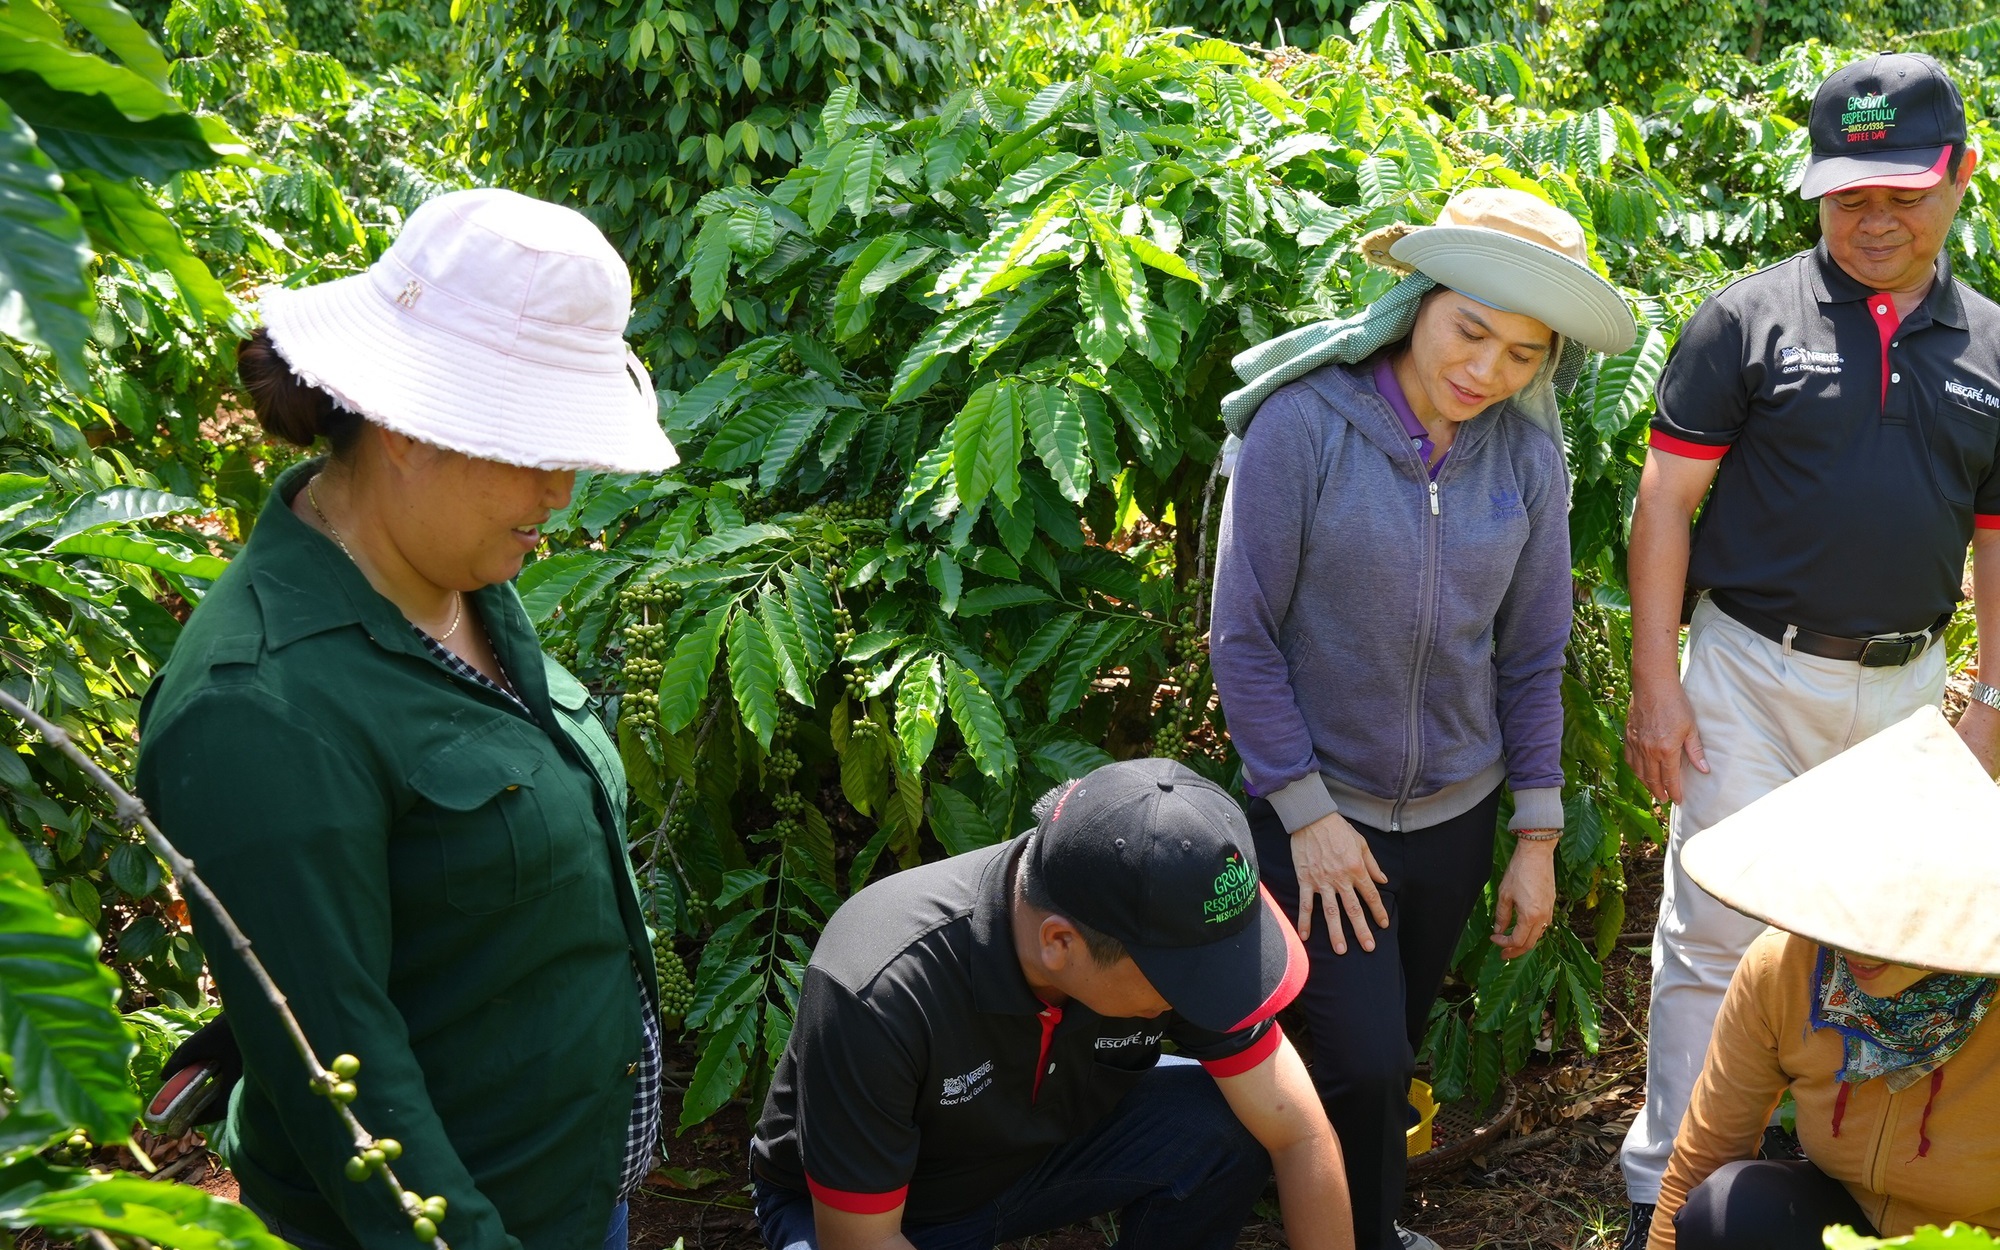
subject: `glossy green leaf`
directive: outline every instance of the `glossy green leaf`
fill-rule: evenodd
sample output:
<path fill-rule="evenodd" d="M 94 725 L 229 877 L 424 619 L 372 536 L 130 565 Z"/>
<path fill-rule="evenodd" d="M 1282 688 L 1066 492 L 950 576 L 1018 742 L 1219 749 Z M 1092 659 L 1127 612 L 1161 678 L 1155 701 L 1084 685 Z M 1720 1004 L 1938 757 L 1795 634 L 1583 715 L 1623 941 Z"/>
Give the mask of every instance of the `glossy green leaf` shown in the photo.
<path fill-rule="evenodd" d="M 1083 618 L 1081 613 L 1070 612 L 1054 617 L 1035 630 L 1021 646 L 1011 665 L 1002 690 L 1003 697 L 1010 697 L 1020 682 L 1050 660 L 1076 630 Z"/>
<path fill-rule="evenodd" d="M 1019 460 L 1023 428 L 1014 380 L 1002 377 L 982 387 L 971 396 L 952 423 L 954 455 L 953 466 L 960 502 L 966 506 L 978 503 L 992 493 L 1011 506 L 1019 497 Z"/>
<path fill-rule="evenodd" d="M 994 844 L 1000 835 L 986 815 L 973 800 L 951 786 L 939 785 L 931 790 L 928 801 L 928 813 L 931 826 L 948 855 L 956 855 Z"/>
<path fill-rule="evenodd" d="M 756 1035 L 759 1009 L 754 1007 L 740 1013 L 731 1024 L 709 1036 L 682 1101 L 680 1126 L 683 1131 L 701 1123 L 713 1115 L 734 1095 L 747 1070 L 747 1051 Z"/>
<path fill-rule="evenodd" d="M 1003 719 L 991 696 L 971 671 L 948 659 L 945 663 L 947 700 L 954 720 L 979 771 L 988 777 L 997 779 L 1011 774 L 1018 765 L 1017 751 Z"/>
<path fill-rule="evenodd" d="M 1082 271 L 1078 279 L 1078 294 L 1083 316 L 1075 328 L 1077 342 L 1086 356 L 1101 369 L 1112 370 L 1125 350 L 1128 330 L 1123 307 L 1114 282 L 1102 267 L 1091 267 Z"/>
<path fill-rule="evenodd" d="M 62 562 L 33 556 L 0 554 L 0 576 L 40 586 L 58 593 L 101 602 L 111 602 L 111 594 L 83 578 L 80 572 Z"/>
<path fill-rule="evenodd" d="M 659 689 L 659 718 L 662 728 L 669 733 L 677 733 L 692 722 L 706 700 L 724 630 L 731 614 L 729 606 L 710 610 L 677 640 L 672 656 L 664 664 Z"/>
<path fill-rule="evenodd" d="M 846 166 L 842 189 L 845 204 L 857 219 L 865 218 L 871 211 L 885 171 L 887 155 L 881 136 L 870 134 L 859 139 L 851 151 Z"/>
<path fill-rule="evenodd" d="M 100 532 L 91 532 L 70 537 L 50 548 L 50 554 L 82 555 L 101 560 L 121 561 L 183 576 L 211 581 L 219 577 L 228 566 L 227 561 L 213 555 L 191 551 L 182 546 L 162 541 L 150 535 Z"/>
<path fill-rule="evenodd" d="M 857 146 L 853 138 L 837 141 L 829 151 L 812 184 L 807 212 L 808 226 L 815 235 L 823 231 L 846 201 L 845 184 L 848 168 Z"/>
<path fill-rule="evenodd" d="M 113 0 L 56 0 L 60 8 L 101 42 L 127 68 L 163 90 L 170 90 L 167 59 L 151 35 L 126 7 Z"/>
<path fill-rule="evenodd" d="M 33 131 L 0 98 L 0 335 L 50 348 L 74 385 L 87 389 L 82 350 L 89 331 L 89 315 L 95 303 L 85 273 L 91 255 L 77 208 L 62 192 L 62 179 L 37 145 Z"/>
<path fill-rule="evenodd" d="M 72 170 L 65 174 L 65 188 L 76 203 L 91 236 L 118 253 L 143 260 L 171 274 L 190 312 L 198 318 L 205 316 L 225 320 L 235 311 L 226 290 L 189 246 L 172 220 L 135 184 L 112 179 L 90 170 Z"/>
<path fill-rule="evenodd" d="M 944 615 L 951 616 L 956 613 L 963 582 L 963 569 L 947 552 L 938 551 L 925 564 L 926 578 L 939 595 L 938 608 Z"/>
<path fill-rule="evenodd" d="M 944 681 L 938 658 L 928 656 L 905 667 L 896 695 L 896 732 L 901 754 L 901 770 L 914 774 L 920 771 L 933 750 L 946 703 Z"/>
<path fill-rule="evenodd" d="M 745 611 L 734 615 L 729 623 L 727 666 L 733 692 L 743 723 L 765 747 L 769 747 L 777 716 L 778 671 L 771 642 L 762 625 L 752 613 Z"/>
<path fill-rule="evenodd" d="M 757 606 L 758 618 L 769 642 L 781 685 L 794 701 L 806 707 L 814 706 L 812 688 L 817 676 L 809 653 L 801 637 L 799 628 L 781 596 L 767 589 L 759 597 Z"/>
<path fill-rule="evenodd" d="M 1059 491 L 1073 503 L 1082 503 L 1090 490 L 1091 464 L 1086 448 L 1087 438 L 1082 415 L 1073 399 L 1059 388 L 1033 383 L 1021 390 L 1021 409 L 1028 434 L 1037 456 L 1048 470 Z"/>
<path fill-rule="evenodd" d="M 977 617 L 1008 609 L 1048 602 L 1051 596 L 1039 587 L 1023 584 L 998 584 L 979 587 L 965 594 L 959 606 L 959 614 L 966 617 Z"/>
<path fill-rule="evenodd" d="M 57 91 L 83 96 L 102 95 L 130 119 L 139 121 L 188 111 L 177 96 L 160 83 L 149 80 L 143 65 L 139 73 L 71 45 L 61 26 L 38 5 L 17 3 L 0 6 L 0 75 L 23 73 L 34 75 Z"/>
<path fill-rule="evenodd" d="M 707 218 L 696 238 L 689 270 L 689 289 L 699 323 L 704 325 L 714 318 L 722 304 L 728 272 L 732 256 L 730 216 L 718 213 Z"/>
<path fill-rule="evenodd" d="M 824 672 L 836 655 L 834 607 L 831 591 L 822 575 L 815 568 L 794 566 L 782 575 L 787 603 L 808 656 L 811 670 L 816 675 Z"/>
<path fill-rule="evenodd" d="M 55 911 L 38 869 L 12 835 L 0 831 L 0 1066 L 20 1098 L 12 1111 L 37 1120 L 84 1128 L 99 1142 L 124 1141 L 139 1112 L 138 1099 L 127 1083 L 125 1067 L 137 1044 L 116 1010 L 122 987 L 118 977 L 98 960 L 99 940 L 88 924 Z"/>
<path fill-rule="evenodd" d="M 1107 484 L 1113 480 L 1122 467 L 1115 426 L 1103 395 L 1093 388 L 1073 384 L 1067 391 L 1083 421 L 1090 460 L 1096 467 L 1098 482 Z"/>
<path fill-rule="evenodd" d="M 729 239 L 731 250 L 748 260 L 760 259 L 770 253 L 775 243 L 775 221 L 769 208 L 759 203 L 745 203 L 738 206 L 728 217 Z"/>
<path fill-rule="evenodd" d="M 93 1230 L 174 1250 L 286 1250 L 287 1243 L 266 1230 L 262 1222 L 247 1208 L 188 1185 L 151 1181 L 129 1175 L 68 1172 L 49 1169 L 37 1178 L 40 1184 L 20 1184 L 27 1179 L 11 1168 L 0 1176 L 0 1226 L 45 1228 L 61 1234 Z"/>
<path fill-rule="evenodd" d="M 50 537 L 56 543 L 105 525 L 146 520 L 179 513 L 200 510 L 204 506 L 196 498 L 145 487 L 119 486 L 79 496 L 63 512 Z"/>
<path fill-rule="evenodd" d="M 89 170 L 113 180 L 140 178 L 159 184 L 182 170 L 210 168 L 221 160 L 200 121 L 186 112 L 172 112 L 137 120 L 127 116 L 104 94 L 83 95 L 54 88 L 34 73 L 15 71 L 0 73 L 0 96 L 34 129 L 44 152 L 66 172 Z"/>
<path fill-rule="evenodd" d="M 1039 158 L 1005 178 L 995 190 L 993 199 L 998 203 L 1019 204 L 1031 199 L 1056 179 L 1083 164 L 1083 159 L 1075 154 L 1066 152 L 1050 154 Z"/>
<path fill-rule="evenodd" d="M 873 292 L 864 291 L 863 284 L 876 267 L 893 262 L 904 250 L 908 241 L 904 234 L 892 233 L 872 239 L 849 266 L 836 287 L 833 314 L 833 326 L 836 339 L 844 340 L 866 330 L 873 307 Z"/>

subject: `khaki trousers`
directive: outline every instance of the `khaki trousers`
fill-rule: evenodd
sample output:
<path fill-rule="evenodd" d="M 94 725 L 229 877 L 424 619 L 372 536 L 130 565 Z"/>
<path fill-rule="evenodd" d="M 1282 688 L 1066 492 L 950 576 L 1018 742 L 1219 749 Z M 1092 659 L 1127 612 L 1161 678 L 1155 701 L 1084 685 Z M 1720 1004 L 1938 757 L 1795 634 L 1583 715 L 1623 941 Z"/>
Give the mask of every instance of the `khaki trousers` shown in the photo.
<path fill-rule="evenodd" d="M 1785 782 L 1941 698 L 1946 672 L 1946 648 L 1939 642 L 1907 666 L 1878 668 L 1791 652 L 1729 617 L 1704 596 L 1694 613 L 1683 662 L 1683 685 L 1692 706 L 1710 771 L 1705 775 L 1682 762 L 1683 800 L 1672 812 L 1662 897 L 1653 941 L 1646 1103 L 1626 1135 L 1620 1158 L 1630 1202 L 1654 1204 L 1676 1134 L 1704 1060 L 1713 1025 L 1736 965 L 1766 924 L 1730 909 L 1687 878 L 1680 865 L 1683 842 Z"/>

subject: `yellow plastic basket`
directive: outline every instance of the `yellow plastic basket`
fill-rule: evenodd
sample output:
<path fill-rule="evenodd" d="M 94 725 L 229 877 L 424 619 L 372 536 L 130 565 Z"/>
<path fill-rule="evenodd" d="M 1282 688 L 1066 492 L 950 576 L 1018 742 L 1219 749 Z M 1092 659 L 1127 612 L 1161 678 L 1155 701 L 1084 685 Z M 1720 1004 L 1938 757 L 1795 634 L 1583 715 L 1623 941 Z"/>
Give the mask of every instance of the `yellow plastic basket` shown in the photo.
<path fill-rule="evenodd" d="M 1409 1101 L 1419 1112 L 1419 1122 L 1406 1131 L 1406 1155 L 1414 1158 L 1431 1150 L 1433 1146 L 1433 1124 L 1438 1108 L 1431 1086 L 1420 1079 L 1412 1079 L 1409 1092 Z"/>

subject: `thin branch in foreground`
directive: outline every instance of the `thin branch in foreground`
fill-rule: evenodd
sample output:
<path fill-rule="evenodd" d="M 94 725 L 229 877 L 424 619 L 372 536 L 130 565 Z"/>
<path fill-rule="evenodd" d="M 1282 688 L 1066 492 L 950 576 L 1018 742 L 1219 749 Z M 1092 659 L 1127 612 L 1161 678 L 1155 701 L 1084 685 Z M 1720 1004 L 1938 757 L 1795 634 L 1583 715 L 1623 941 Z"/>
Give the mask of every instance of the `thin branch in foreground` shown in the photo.
<path fill-rule="evenodd" d="M 90 781 L 112 798 L 120 827 L 140 829 L 150 849 L 168 865 L 184 894 L 193 895 L 213 916 L 281 1022 L 308 1071 L 313 1088 L 328 1099 L 352 1139 L 358 1158 L 379 1147 L 379 1140 L 367 1131 L 345 1104 L 353 1086 L 321 1064 L 285 996 L 253 950 L 250 940 L 199 874 L 192 860 L 181 853 L 153 822 L 143 802 L 128 791 L 73 741 L 67 732 L 6 691 L 0 689 L 0 707 L 40 733 L 44 740 L 76 764 Z M 411 1220 L 428 1218 L 425 1200 L 399 1182 L 386 1159 L 374 1167 Z M 428 1242 L 436 1250 L 449 1250 L 448 1243 L 434 1233 Z"/>

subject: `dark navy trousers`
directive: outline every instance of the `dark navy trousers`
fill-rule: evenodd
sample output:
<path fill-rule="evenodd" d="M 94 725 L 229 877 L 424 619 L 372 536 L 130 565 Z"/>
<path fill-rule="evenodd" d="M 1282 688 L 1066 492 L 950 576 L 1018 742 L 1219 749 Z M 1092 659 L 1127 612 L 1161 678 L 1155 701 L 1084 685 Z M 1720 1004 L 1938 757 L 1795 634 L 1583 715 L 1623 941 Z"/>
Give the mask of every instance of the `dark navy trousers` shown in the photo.
<path fill-rule="evenodd" d="M 1341 1144 L 1354 1212 L 1357 1250 L 1401 1250 L 1395 1230 L 1406 1180 L 1406 1132 L 1411 1123 L 1408 1090 L 1427 1019 L 1468 919 L 1490 875 L 1500 793 L 1497 789 L 1468 812 L 1433 827 L 1391 833 L 1354 823 L 1389 881 L 1379 888 L 1389 919 L 1388 929 L 1375 932 L 1375 950 L 1362 951 L 1343 915 L 1347 954 L 1335 954 L 1323 913 L 1317 909 L 1307 950 L 1311 970 L 1297 1004 L 1308 1027 L 1313 1080 Z M 1263 879 L 1284 914 L 1296 918 L 1299 892 L 1288 833 L 1267 801 L 1252 799 L 1248 811 Z"/>
<path fill-rule="evenodd" d="M 1232 1246 L 1272 1173 L 1268 1154 L 1238 1121 L 1211 1077 L 1194 1062 L 1168 1057 L 1155 1067 L 1088 1133 L 1055 1149 L 1002 1195 L 970 1215 L 944 1224 L 903 1227 L 904 1236 L 919 1250 L 990 1250 L 998 1243 L 1048 1231 L 1107 1213 L 1118 1212 L 1119 1250 L 1225 1250 Z M 768 1250 L 818 1250 L 811 1197 L 755 1182 L 757 1218 Z"/>

